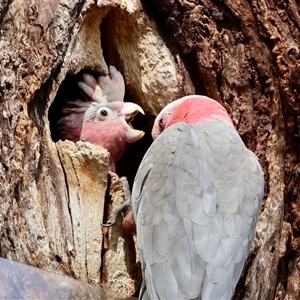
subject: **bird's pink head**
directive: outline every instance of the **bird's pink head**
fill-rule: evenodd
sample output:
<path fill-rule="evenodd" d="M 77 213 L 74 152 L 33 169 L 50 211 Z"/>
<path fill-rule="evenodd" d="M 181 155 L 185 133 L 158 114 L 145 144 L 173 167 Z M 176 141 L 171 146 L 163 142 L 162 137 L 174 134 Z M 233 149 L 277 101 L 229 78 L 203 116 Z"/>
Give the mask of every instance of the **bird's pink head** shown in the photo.
<path fill-rule="evenodd" d="M 154 124 L 152 131 L 152 135 L 153 139 L 157 138 L 160 133 L 167 128 L 176 123 L 180 122 L 184 122 L 190 124 L 204 123 L 216 120 L 224 122 L 229 124 L 234 127 L 233 123 L 231 118 L 223 106 L 216 101 L 210 98 L 205 96 L 195 95 L 186 96 L 172 102 L 165 107 L 159 114 L 156 118 Z"/>
<path fill-rule="evenodd" d="M 79 140 L 86 141 L 101 146 L 109 151 L 110 155 L 110 170 L 115 172 L 115 165 L 117 161 L 124 152 L 128 144 L 137 141 L 144 135 L 143 131 L 132 129 L 131 122 L 138 112 L 144 114 L 142 108 L 136 104 L 129 102 L 123 102 L 119 101 L 102 103 L 95 102 L 86 102 L 78 100 L 73 102 L 68 102 L 63 110 L 66 115 L 58 121 L 59 127 L 61 130 L 61 138 L 71 140 L 75 142 Z"/>

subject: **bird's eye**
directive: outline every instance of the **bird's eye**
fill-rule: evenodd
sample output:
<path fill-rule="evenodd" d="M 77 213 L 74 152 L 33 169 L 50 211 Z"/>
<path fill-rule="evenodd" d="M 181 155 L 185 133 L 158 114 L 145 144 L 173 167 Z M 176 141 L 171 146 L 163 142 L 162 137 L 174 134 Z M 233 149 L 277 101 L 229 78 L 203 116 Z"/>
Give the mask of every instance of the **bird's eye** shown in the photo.
<path fill-rule="evenodd" d="M 101 110 L 100 113 L 102 116 L 107 116 L 108 114 L 109 113 L 105 110 Z"/>
<path fill-rule="evenodd" d="M 100 121 L 104 121 L 108 120 L 111 116 L 112 112 L 110 108 L 106 107 L 102 107 L 104 106 L 100 107 L 99 107 L 97 111 L 95 116 L 96 120 Z"/>
<path fill-rule="evenodd" d="M 158 125 L 161 132 L 165 129 L 166 121 L 166 116 L 165 114 L 160 118 L 159 123 Z"/>
<path fill-rule="evenodd" d="M 164 125 L 164 121 L 163 118 L 160 118 L 159 122 L 159 126 L 162 127 Z"/>

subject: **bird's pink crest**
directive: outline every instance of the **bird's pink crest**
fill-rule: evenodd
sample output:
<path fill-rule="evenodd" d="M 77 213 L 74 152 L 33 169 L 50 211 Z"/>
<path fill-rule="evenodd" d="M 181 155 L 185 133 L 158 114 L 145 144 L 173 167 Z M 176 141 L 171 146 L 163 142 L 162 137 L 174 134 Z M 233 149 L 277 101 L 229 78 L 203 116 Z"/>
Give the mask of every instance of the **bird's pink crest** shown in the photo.
<path fill-rule="evenodd" d="M 229 124 L 235 128 L 231 118 L 223 106 L 216 101 L 208 97 L 199 95 L 189 95 L 191 96 L 186 96 L 170 103 L 165 107 L 162 110 L 158 115 L 155 120 L 152 131 L 152 136 L 155 140 L 165 129 L 178 122 L 184 122 L 190 124 L 202 123 L 209 122 L 215 120 L 221 121 Z"/>
<path fill-rule="evenodd" d="M 190 124 L 204 123 L 215 120 L 226 122 L 234 127 L 232 120 L 227 112 L 223 106 L 216 101 L 210 98 L 203 96 L 192 95 L 181 98 L 177 105 L 171 114 L 166 124 L 165 128 L 169 127 L 174 124 L 178 122 L 184 122 Z"/>

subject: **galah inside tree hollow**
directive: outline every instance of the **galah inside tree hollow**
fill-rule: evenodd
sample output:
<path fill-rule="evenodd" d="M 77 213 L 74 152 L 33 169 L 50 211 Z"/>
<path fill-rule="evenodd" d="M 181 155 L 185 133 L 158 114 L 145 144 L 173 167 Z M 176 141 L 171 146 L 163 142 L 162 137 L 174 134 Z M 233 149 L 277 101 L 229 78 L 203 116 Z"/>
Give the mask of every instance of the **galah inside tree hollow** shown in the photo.
<path fill-rule="evenodd" d="M 110 66 L 110 74 L 105 76 L 100 76 L 97 82 L 91 74 L 84 74 L 84 81 L 79 84 L 88 97 L 88 101 L 79 100 L 71 101 L 67 101 L 62 109 L 63 117 L 57 121 L 61 139 L 67 139 L 75 142 L 80 140 L 89 142 L 104 147 L 110 154 L 109 170 L 115 172 L 116 170 L 116 163 L 121 156 L 125 151 L 128 145 L 138 140 L 143 137 L 144 132 L 132 128 L 131 123 L 135 115 L 140 112 L 144 114 L 143 110 L 139 105 L 129 102 L 123 102 L 125 87 L 123 77 L 114 67 Z"/>
<path fill-rule="evenodd" d="M 244 266 L 252 241 L 264 191 L 264 177 L 256 155 L 246 148 L 226 111 L 218 102 L 203 96 L 187 96 L 171 103 L 162 110 L 155 120 L 152 134 L 155 139 L 142 160 L 134 182 L 132 194 L 132 206 L 137 228 L 137 238 L 140 250 L 144 280 L 139 299 L 230 299 Z"/>
<path fill-rule="evenodd" d="M 125 92 L 125 84 L 124 79 L 121 73 L 113 66 L 109 66 L 109 74 L 105 76 L 99 76 L 97 80 L 89 73 L 84 73 L 82 77 L 82 81 L 78 82 L 78 85 L 85 94 L 89 97 L 91 101 L 102 102 L 108 102 L 123 101 L 124 96 Z"/>

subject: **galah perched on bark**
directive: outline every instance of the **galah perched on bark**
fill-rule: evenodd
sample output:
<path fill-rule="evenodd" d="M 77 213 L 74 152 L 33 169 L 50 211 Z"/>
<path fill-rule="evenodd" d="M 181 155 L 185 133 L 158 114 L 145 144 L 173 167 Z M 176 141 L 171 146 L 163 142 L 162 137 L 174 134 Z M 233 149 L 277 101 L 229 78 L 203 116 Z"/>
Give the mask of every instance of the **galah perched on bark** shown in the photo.
<path fill-rule="evenodd" d="M 246 148 L 225 109 L 216 101 L 204 96 L 187 96 L 171 103 L 164 108 L 156 118 L 152 132 L 154 141 L 143 158 L 135 179 L 132 192 L 132 206 L 137 228 L 137 238 L 140 250 L 144 280 L 139 299 L 230 299 L 242 271 L 248 255 L 264 193 L 264 177 L 256 155 Z"/>
<path fill-rule="evenodd" d="M 140 139 L 144 135 L 143 131 L 133 129 L 131 123 L 135 115 L 139 112 L 144 114 L 143 109 L 136 104 L 129 102 L 123 102 L 125 89 L 123 77 L 115 68 L 111 66 L 109 75 L 99 77 L 98 82 L 89 74 L 84 74 L 84 80 L 79 85 L 89 97 L 87 101 L 78 100 L 74 101 L 67 101 L 62 110 L 64 115 L 58 122 L 58 127 L 61 139 L 67 139 L 75 142 L 80 140 L 99 145 L 108 150 L 110 157 L 109 170 L 115 172 L 116 170 L 116 163 L 126 149 L 128 145 Z"/>

